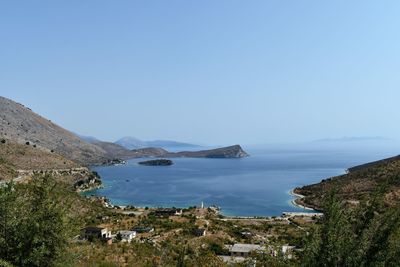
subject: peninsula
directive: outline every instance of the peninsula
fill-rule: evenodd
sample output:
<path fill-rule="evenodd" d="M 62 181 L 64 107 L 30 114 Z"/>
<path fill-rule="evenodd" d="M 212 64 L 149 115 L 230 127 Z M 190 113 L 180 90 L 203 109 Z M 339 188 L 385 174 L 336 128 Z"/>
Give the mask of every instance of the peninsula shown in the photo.
<path fill-rule="evenodd" d="M 400 186 L 398 180 L 400 173 L 400 156 L 393 157 L 361 165 L 349 168 L 346 174 L 321 180 L 319 183 L 308 185 L 294 189 L 294 193 L 301 196 L 294 201 L 300 205 L 317 210 L 321 210 L 326 197 L 332 192 L 336 192 L 337 198 L 346 203 L 355 204 L 359 203 L 361 200 L 371 198 L 378 188 L 387 188 L 385 195 L 385 203 L 390 206 L 399 201 L 399 196 Z"/>
<path fill-rule="evenodd" d="M 171 152 L 159 147 L 145 147 L 131 150 L 117 143 L 107 142 L 99 140 L 95 138 L 86 138 L 75 134 L 55 124 L 49 120 L 35 113 L 31 109 L 4 97 L 0 97 L 0 137 L 9 143 L 26 145 L 30 145 L 38 150 L 56 154 L 74 162 L 78 165 L 87 166 L 102 164 L 108 165 L 113 164 L 121 164 L 125 160 L 133 158 L 159 157 L 166 158 L 182 157 L 205 158 L 239 158 L 248 156 L 248 154 L 238 145 L 206 150 L 194 151 Z M 158 144 L 154 142 L 150 144 Z"/>

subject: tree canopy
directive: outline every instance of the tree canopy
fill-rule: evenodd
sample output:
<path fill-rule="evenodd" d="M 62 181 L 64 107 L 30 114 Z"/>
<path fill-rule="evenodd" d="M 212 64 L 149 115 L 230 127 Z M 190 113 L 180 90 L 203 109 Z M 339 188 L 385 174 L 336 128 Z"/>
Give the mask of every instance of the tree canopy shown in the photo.
<path fill-rule="evenodd" d="M 18 266 L 56 266 L 59 261 L 64 257 L 63 253 L 73 230 L 72 220 L 68 215 L 68 211 L 69 205 L 68 200 L 63 198 L 62 190 L 50 176 L 35 176 L 32 182 L 25 184 L 15 184 L 11 182 L 0 188 L 0 257 L 4 262 Z"/>

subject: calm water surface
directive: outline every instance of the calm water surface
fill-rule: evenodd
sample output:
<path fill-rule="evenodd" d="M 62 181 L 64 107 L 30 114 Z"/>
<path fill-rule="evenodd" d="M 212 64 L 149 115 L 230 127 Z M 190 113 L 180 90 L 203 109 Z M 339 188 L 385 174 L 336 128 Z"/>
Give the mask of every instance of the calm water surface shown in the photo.
<path fill-rule="evenodd" d="M 347 168 L 362 163 L 392 155 L 388 152 L 331 150 L 303 149 L 290 150 L 286 149 L 248 149 L 250 157 L 239 159 L 199 159 L 181 158 L 173 159 L 175 165 L 169 166 L 143 166 L 136 163 L 144 159 L 129 160 L 127 164 L 119 166 L 96 167 L 92 168 L 99 173 L 104 183 L 104 188 L 84 193 L 90 195 L 100 195 L 107 196 L 115 205 L 128 205 L 156 207 L 178 207 L 199 206 L 203 200 L 205 205 L 216 205 L 220 206 L 224 215 L 240 216 L 268 216 L 279 215 L 285 211 L 305 211 L 291 204 L 292 196 L 288 193 L 295 187 L 318 182 L 322 179 L 344 173 Z"/>

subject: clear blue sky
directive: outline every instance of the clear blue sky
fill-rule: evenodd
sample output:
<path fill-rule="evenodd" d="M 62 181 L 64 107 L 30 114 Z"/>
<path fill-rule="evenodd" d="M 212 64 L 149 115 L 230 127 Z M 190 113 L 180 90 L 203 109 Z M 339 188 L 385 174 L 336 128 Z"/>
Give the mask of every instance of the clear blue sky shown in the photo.
<path fill-rule="evenodd" d="M 400 134 L 399 112 L 400 90 L 400 1 L 236 1 L 232 0 L 186 1 L 30 1 L 0 1 L 0 95 L 14 99 L 62 126 L 76 132 L 109 140 L 129 135 L 144 139 L 167 139 L 214 144 L 291 142 L 343 136 L 383 136 L 397 139 Z"/>

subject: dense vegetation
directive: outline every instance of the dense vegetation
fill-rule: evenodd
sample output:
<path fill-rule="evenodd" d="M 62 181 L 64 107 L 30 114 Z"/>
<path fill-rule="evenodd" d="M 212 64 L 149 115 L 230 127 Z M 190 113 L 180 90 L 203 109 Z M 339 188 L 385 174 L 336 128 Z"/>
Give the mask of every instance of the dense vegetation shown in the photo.
<path fill-rule="evenodd" d="M 397 266 L 400 258 L 400 203 L 388 200 L 399 177 L 386 170 L 387 176 L 377 189 L 362 198 L 356 204 L 344 200 L 339 188 L 334 188 L 325 195 L 323 204 L 324 216 L 315 223 L 302 224 L 298 219 L 291 219 L 289 224 L 270 224 L 266 221 L 252 221 L 249 225 L 233 220 L 222 220 L 217 216 L 212 216 L 207 212 L 201 221 L 194 216 L 195 209 L 189 209 L 183 216 L 174 218 L 160 218 L 148 213 L 138 216 L 125 215 L 115 210 L 105 208 L 92 200 L 80 196 L 68 185 L 61 183 L 46 175 L 33 177 L 32 182 L 15 184 L 11 182 L 0 187 L 0 266 L 237 266 L 248 266 L 256 262 L 260 266 Z M 283 244 L 296 245 L 300 250 L 292 260 L 281 254 L 272 257 L 270 253 L 254 254 L 243 263 L 226 264 L 217 255 L 229 254 L 224 245 L 238 242 L 249 243 L 258 242 L 252 237 L 243 237 L 241 231 L 248 229 L 255 233 L 269 235 L 267 248 L 275 249 Z M 118 243 L 107 245 L 99 241 L 92 242 L 80 241 L 74 238 L 84 225 L 106 225 L 115 232 L 119 229 L 129 229 L 136 224 L 153 226 L 156 230 L 154 234 L 140 237 L 132 243 Z M 207 227 L 212 235 L 198 238 L 193 234 L 193 230 L 199 227 Z M 152 238 L 163 234 L 156 245 Z M 383 170 L 374 173 L 382 174 Z"/>
<path fill-rule="evenodd" d="M 327 197 L 324 208 L 324 216 L 320 223 L 316 228 L 313 234 L 309 237 L 302 263 L 303 266 L 399 266 L 400 252 L 400 204 L 386 206 L 384 199 L 385 191 L 382 186 L 373 195 L 370 199 L 363 201 L 358 206 L 350 206 L 337 199 L 336 195 L 332 193 Z"/>
<path fill-rule="evenodd" d="M 16 170 L 15 172 L 15 167 L 5 159 L 4 158 L 0 156 L 0 181 L 4 180 L 8 180 L 16 177 L 17 175 Z"/>
<path fill-rule="evenodd" d="M 73 218 L 68 216 L 68 211 L 72 203 L 67 199 L 62 197 L 65 195 L 50 177 L 45 176 L 36 179 L 32 182 L 28 184 L 17 184 L 9 183 L 5 186 L 0 188 L 0 254 L 0 258 L 4 261 L 17 266 L 53 266 L 62 260 L 69 239 L 74 228 Z"/>

